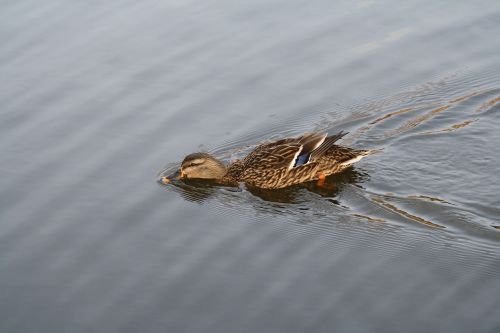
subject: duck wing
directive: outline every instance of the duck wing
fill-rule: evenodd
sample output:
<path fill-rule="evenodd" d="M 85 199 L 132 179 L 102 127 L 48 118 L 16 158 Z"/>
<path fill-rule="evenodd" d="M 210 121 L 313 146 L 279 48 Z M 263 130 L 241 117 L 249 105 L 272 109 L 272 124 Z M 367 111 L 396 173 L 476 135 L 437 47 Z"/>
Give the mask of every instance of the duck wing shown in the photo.
<path fill-rule="evenodd" d="M 290 168 L 295 164 L 295 161 L 303 148 L 302 144 L 298 142 L 281 142 L 277 145 L 272 143 L 263 145 L 258 147 L 242 160 L 246 169 L 260 170 Z"/>
<path fill-rule="evenodd" d="M 309 161 L 309 157 L 313 151 L 322 145 L 326 138 L 326 134 L 310 133 L 312 134 L 306 134 L 296 138 L 288 138 L 265 144 L 260 145 L 243 160 L 245 167 L 256 169 L 278 169 L 286 167 L 288 169 L 305 164 Z"/>
<path fill-rule="evenodd" d="M 319 147 L 311 152 L 309 160 L 311 161 L 315 161 L 319 159 L 327 153 L 331 148 L 335 146 L 336 141 L 337 141 L 349 133 L 347 132 L 340 132 L 336 134 L 325 138 L 324 140 Z"/>
<path fill-rule="evenodd" d="M 327 135 L 323 133 L 319 134 L 312 134 L 308 134 L 304 135 L 297 140 L 303 145 L 303 149 L 297 157 L 294 166 L 295 167 L 307 164 L 310 160 L 310 157 L 313 151 L 321 146 L 326 139 Z"/>

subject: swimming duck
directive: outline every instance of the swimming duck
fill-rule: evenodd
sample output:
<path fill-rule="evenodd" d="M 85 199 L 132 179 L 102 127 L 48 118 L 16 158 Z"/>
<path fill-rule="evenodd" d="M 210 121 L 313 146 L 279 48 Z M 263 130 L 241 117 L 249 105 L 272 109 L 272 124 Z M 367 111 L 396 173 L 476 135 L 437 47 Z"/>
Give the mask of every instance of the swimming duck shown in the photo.
<path fill-rule="evenodd" d="M 310 133 L 294 138 L 287 138 L 272 142 L 259 145 L 243 159 L 234 161 L 227 166 L 216 158 L 207 153 L 200 152 L 187 155 L 182 162 L 180 169 L 180 179 L 209 179 L 223 185 L 236 186 L 241 182 L 253 187 L 268 189 L 278 189 L 305 182 L 318 180 L 318 184 L 323 183 L 326 176 L 340 172 L 367 155 L 373 154 L 374 150 L 358 150 L 334 144 L 340 139 L 345 136 L 347 132 L 340 132 L 332 136 L 322 133 Z M 171 181 L 166 177 L 162 177 L 162 182 L 167 183 Z"/>

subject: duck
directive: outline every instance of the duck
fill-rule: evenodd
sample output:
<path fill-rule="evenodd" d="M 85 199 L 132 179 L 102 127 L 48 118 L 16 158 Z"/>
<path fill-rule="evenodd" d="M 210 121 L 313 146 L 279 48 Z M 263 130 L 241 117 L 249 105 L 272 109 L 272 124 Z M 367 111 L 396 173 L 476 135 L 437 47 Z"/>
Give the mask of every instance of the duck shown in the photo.
<path fill-rule="evenodd" d="M 262 143 L 242 159 L 236 160 L 226 165 L 220 160 L 205 152 L 198 152 L 187 155 L 181 163 L 178 179 L 187 180 L 211 180 L 221 185 L 232 186 L 237 186 L 242 183 L 251 187 L 265 189 L 279 189 L 306 182 L 317 181 L 321 186 L 327 176 L 341 172 L 366 156 L 373 154 L 376 150 L 360 150 L 338 145 L 337 142 L 349 133 L 342 131 L 334 135 L 329 136 L 325 133 L 307 133 L 297 137 L 286 138 L 271 142 Z M 161 182 L 166 184 L 172 180 L 167 177 L 161 177 Z"/>

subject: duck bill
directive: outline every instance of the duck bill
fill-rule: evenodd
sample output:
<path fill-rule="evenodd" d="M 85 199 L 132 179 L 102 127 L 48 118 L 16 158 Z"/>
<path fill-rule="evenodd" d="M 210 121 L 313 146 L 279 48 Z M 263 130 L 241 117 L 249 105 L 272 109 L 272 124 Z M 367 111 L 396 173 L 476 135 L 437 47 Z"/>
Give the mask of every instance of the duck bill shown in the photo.
<path fill-rule="evenodd" d="M 166 184 L 165 185 L 170 183 L 171 182 L 170 178 L 169 178 L 165 176 L 161 176 L 163 177 L 159 177 L 161 178 L 159 179 L 162 184 Z"/>
<path fill-rule="evenodd" d="M 166 176 L 160 176 L 159 178 L 159 182 L 166 185 L 167 184 L 172 183 L 172 181 L 177 180 L 184 178 L 185 178 L 186 175 L 185 174 L 182 170 L 179 170 L 174 173 L 170 175 Z"/>

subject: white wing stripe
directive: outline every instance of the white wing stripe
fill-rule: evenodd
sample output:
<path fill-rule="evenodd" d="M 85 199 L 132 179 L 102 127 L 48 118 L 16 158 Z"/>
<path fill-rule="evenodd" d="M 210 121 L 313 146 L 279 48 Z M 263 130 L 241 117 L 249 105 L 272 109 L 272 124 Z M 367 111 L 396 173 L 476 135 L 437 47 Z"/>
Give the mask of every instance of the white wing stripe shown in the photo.
<path fill-rule="evenodd" d="M 303 148 L 303 145 L 301 145 L 300 148 L 295 154 L 288 167 L 288 170 L 290 170 L 294 167 L 295 163 Z"/>

